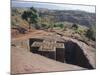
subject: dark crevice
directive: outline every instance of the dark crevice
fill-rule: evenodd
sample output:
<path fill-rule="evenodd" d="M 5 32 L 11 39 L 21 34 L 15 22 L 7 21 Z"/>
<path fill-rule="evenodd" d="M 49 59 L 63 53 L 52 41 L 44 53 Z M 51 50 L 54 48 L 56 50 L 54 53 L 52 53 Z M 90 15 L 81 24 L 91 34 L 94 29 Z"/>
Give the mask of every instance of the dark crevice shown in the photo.
<path fill-rule="evenodd" d="M 87 58 L 84 54 L 83 50 L 75 43 L 71 41 L 67 41 L 69 42 L 65 42 L 65 59 L 66 63 L 67 63 L 80 66 L 85 68 L 92 69 L 93 69 L 92 65 L 90 64 L 88 59 Z"/>

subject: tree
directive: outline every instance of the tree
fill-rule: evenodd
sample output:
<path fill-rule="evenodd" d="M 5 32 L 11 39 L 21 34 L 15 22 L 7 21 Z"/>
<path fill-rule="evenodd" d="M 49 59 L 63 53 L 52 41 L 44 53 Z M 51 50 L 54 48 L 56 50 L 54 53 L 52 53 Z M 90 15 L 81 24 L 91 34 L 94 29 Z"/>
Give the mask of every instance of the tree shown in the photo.
<path fill-rule="evenodd" d="M 78 29 L 78 25 L 74 23 L 72 26 L 72 29 L 73 27 L 76 31 Z"/>
<path fill-rule="evenodd" d="M 60 29 L 61 28 L 64 28 L 64 24 L 59 24 Z"/>
<path fill-rule="evenodd" d="M 95 32 L 96 28 L 95 30 L 95 25 L 93 25 L 87 30 L 86 34 L 86 38 L 87 36 L 88 38 L 93 40 L 94 42 L 96 39 L 96 30 Z"/>
<path fill-rule="evenodd" d="M 50 25 L 50 31 L 54 31 L 53 30 L 55 20 L 54 16 L 51 16 L 49 17 L 50 21 L 49 19 L 50 23 L 49 21 Z"/>
<path fill-rule="evenodd" d="M 28 10 L 23 12 L 22 17 L 21 15 L 22 19 L 26 20 L 29 24 L 29 31 L 31 28 L 31 24 L 33 24 L 34 23 L 36 28 L 38 28 L 37 24 L 38 26 L 37 22 L 38 23 L 39 16 L 36 10 L 32 7 Z"/>

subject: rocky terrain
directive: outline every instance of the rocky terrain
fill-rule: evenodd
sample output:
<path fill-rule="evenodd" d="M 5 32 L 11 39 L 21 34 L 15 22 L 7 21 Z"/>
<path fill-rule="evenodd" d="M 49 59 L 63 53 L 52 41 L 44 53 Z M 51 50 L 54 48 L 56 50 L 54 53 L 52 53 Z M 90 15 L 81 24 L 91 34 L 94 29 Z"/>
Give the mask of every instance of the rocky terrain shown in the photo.
<path fill-rule="evenodd" d="M 44 30 L 33 30 L 35 31 L 27 34 L 20 35 L 16 37 L 14 37 L 12 38 L 11 57 L 12 55 L 11 60 L 11 72 L 12 74 L 27 73 L 45 72 L 63 71 L 76 70 L 85 70 L 90 68 L 91 69 L 96 67 L 95 64 L 95 49 L 93 47 L 89 46 L 86 44 L 82 42 L 77 40 L 77 39 L 70 38 L 63 36 L 62 37 L 59 35 L 55 33 L 43 31 Z M 35 38 L 50 39 L 62 41 L 71 41 L 73 42 L 72 44 L 69 42 L 70 48 L 73 47 L 73 43 L 75 43 L 81 48 L 82 52 L 82 54 L 80 55 L 81 51 L 80 51 L 76 53 L 77 55 L 78 60 L 74 60 L 78 62 L 79 61 L 80 63 L 74 64 L 76 63 L 72 63 L 72 64 L 68 62 L 69 63 L 64 63 L 54 60 L 48 58 L 40 55 L 38 54 L 31 53 L 29 47 L 29 39 L 31 38 Z M 83 62 L 84 64 L 89 64 L 93 67 L 89 67 L 85 65 L 81 65 L 81 62 Z M 81 58 L 81 56 L 82 55 L 84 55 L 84 56 L 82 56 L 84 58 Z M 85 56 L 86 58 L 86 60 L 84 57 Z M 66 48 L 68 46 L 67 44 Z M 88 59 L 88 63 L 87 62 Z M 74 49 L 75 51 L 75 48 Z"/>
<path fill-rule="evenodd" d="M 51 72 L 59 71 L 80 70 L 95 69 L 96 67 L 96 24 L 96 13 L 91 13 L 83 11 L 77 10 L 52 10 L 44 8 L 24 7 L 12 7 L 11 14 L 11 20 L 12 18 L 11 25 L 11 37 L 12 35 L 11 44 L 11 74 L 15 74 L 32 73 Z M 43 46 L 40 45 L 38 48 L 43 49 L 45 50 L 39 50 L 42 51 L 46 51 L 46 48 L 50 50 L 47 51 L 54 51 L 54 57 L 51 53 L 51 55 L 46 52 L 44 52 L 46 56 L 43 55 L 36 50 L 36 52 L 35 53 L 35 48 L 31 48 L 31 43 L 33 43 L 33 39 L 45 40 L 43 44 Z M 60 47 L 57 46 L 57 43 L 62 43 L 62 46 Z M 48 48 L 45 47 L 47 43 L 50 45 L 48 47 Z M 56 59 L 52 59 L 48 57 L 51 56 L 55 58 Z M 49 47 L 50 46 L 51 47 L 51 43 L 52 44 L 53 48 L 51 48 L 49 49 Z M 57 53 L 57 49 L 58 47 L 60 52 Z M 56 60 L 59 59 L 63 60 L 63 62 Z M 54 43 L 49 42 L 51 41 L 50 40 L 54 42 Z M 62 56 L 63 58 L 61 59 L 60 57 Z M 63 52 L 60 50 L 62 50 L 63 47 Z M 37 43 L 38 45 L 38 41 L 36 41 Z M 58 59 L 57 57 L 58 55 Z"/>
<path fill-rule="evenodd" d="M 11 73 L 14 74 L 18 74 L 23 73 L 21 74 L 26 73 L 32 73 L 43 72 L 47 72 L 62 71 L 77 70 L 82 70 L 86 69 L 78 66 L 77 66 L 69 64 L 67 64 L 59 62 L 52 60 L 40 55 L 32 53 L 28 51 L 23 48 L 20 48 L 12 47 L 12 54 L 13 58 L 12 56 L 11 67 Z"/>

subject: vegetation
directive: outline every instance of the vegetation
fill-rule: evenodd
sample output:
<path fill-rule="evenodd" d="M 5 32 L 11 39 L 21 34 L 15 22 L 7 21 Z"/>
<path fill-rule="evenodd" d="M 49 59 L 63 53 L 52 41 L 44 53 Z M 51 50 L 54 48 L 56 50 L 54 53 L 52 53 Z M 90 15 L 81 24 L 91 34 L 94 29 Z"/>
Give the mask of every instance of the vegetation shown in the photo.
<path fill-rule="evenodd" d="M 22 15 L 22 19 L 26 20 L 29 24 L 29 29 L 31 29 L 31 24 L 35 23 L 33 24 L 35 24 L 35 28 L 38 29 L 40 28 L 38 24 L 39 16 L 36 10 L 32 7 L 31 6 L 30 10 L 24 11 Z"/>
<path fill-rule="evenodd" d="M 96 30 L 95 25 L 93 25 L 87 30 L 86 34 L 86 38 L 87 36 L 88 38 L 93 40 L 94 42 L 96 39 Z"/>
<path fill-rule="evenodd" d="M 12 28 L 17 28 L 19 32 L 23 33 L 27 31 L 25 30 L 29 30 L 30 31 L 35 28 L 36 29 L 44 29 L 42 30 L 48 29 L 49 31 L 53 31 L 51 30 L 56 31 L 57 29 L 57 33 L 60 32 L 62 33 L 60 34 L 63 34 L 70 37 L 70 36 L 77 37 L 80 39 L 84 37 L 84 38 L 89 39 L 95 41 L 96 37 L 95 39 L 96 32 L 95 29 L 95 14 L 90 14 L 89 13 L 85 14 L 83 14 L 87 12 L 85 12 L 78 14 L 77 13 L 81 12 L 79 11 L 75 13 L 76 12 L 64 11 L 48 10 L 44 9 L 46 10 L 38 10 L 38 11 L 33 7 L 30 8 L 13 8 L 12 13 L 12 22 L 11 20 L 12 26 L 11 24 Z M 90 24 L 89 27 L 87 22 L 85 22 L 86 19 L 89 23 L 93 23 L 94 25 L 93 24 L 90 28 Z M 93 18 L 94 16 L 94 19 L 93 19 L 86 17 L 87 14 L 90 18 L 91 16 L 92 15 Z M 84 23 L 86 24 L 84 25 L 79 25 L 83 23 Z M 69 14 L 69 16 L 67 15 L 65 14 Z M 78 22 L 75 21 L 79 20 L 78 21 Z M 76 19 L 78 20 L 73 20 Z M 85 16 L 85 20 L 84 18 Z"/>
<path fill-rule="evenodd" d="M 57 27 L 64 28 L 64 24 L 54 24 L 54 27 Z"/>
<path fill-rule="evenodd" d="M 72 26 L 73 29 L 76 30 L 79 28 L 77 24 L 74 23 Z"/>

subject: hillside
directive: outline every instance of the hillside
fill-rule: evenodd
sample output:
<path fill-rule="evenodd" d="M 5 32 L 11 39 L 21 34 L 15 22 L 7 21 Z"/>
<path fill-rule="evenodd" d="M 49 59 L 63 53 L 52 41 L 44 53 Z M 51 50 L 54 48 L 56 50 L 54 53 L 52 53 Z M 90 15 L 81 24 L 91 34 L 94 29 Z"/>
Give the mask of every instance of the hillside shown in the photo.
<path fill-rule="evenodd" d="M 11 26 L 12 30 L 12 36 L 15 37 L 19 35 L 20 34 L 30 33 L 29 32 L 29 26 L 32 26 L 31 27 L 30 31 L 35 31 L 33 30 L 37 29 L 36 27 L 41 30 L 52 31 L 57 32 L 55 33 L 60 33 L 60 34 L 68 37 L 72 37 L 85 42 L 86 43 L 90 42 L 89 41 L 88 38 L 91 38 L 94 42 L 95 40 L 95 34 L 96 36 L 95 31 L 96 33 L 95 29 L 96 31 L 95 24 L 95 15 L 97 14 L 93 13 L 90 13 L 82 11 L 76 10 L 65 10 L 67 11 L 61 10 L 63 11 L 59 10 L 52 10 L 41 8 L 36 8 L 37 14 L 39 15 L 38 24 L 34 24 L 34 23 L 30 25 L 29 25 L 29 22 L 23 19 L 22 20 L 22 15 L 24 12 L 25 11 L 29 11 L 29 8 L 12 8 L 12 15 L 11 13 L 12 22 Z M 89 35 L 91 34 L 88 34 L 89 36 L 88 35 L 87 37 L 87 33 L 89 29 L 91 29 L 93 34 Z M 79 27 L 77 29 L 73 28 L 73 24 L 74 26 L 75 24 Z M 95 42 L 94 45 L 92 41 L 92 43 L 94 47 L 95 46 Z M 92 37 L 89 37 L 90 35 Z"/>
<path fill-rule="evenodd" d="M 96 16 L 95 18 L 96 14 L 94 13 L 89 13 L 84 11 L 74 10 L 64 10 L 66 11 L 62 10 L 51 10 L 40 8 L 42 9 L 37 9 L 40 15 L 40 16 L 45 17 L 54 16 L 55 22 L 68 22 L 75 23 L 89 27 L 92 25 L 95 25 Z"/>
<path fill-rule="evenodd" d="M 91 13 L 83 11 L 75 10 L 51 10 L 43 8 L 36 8 L 40 16 L 40 17 L 45 18 L 43 17 L 48 17 L 53 16 L 55 20 L 55 22 L 68 22 L 75 23 L 89 27 L 92 25 L 95 25 L 96 17 L 95 18 L 96 14 L 95 13 Z M 21 14 L 22 12 L 30 8 L 12 8 L 12 13 L 13 15 L 16 9 L 19 11 L 17 13 Z"/>
<path fill-rule="evenodd" d="M 11 44 L 11 73 L 14 74 L 28 73 L 45 72 L 61 71 L 78 70 L 91 69 L 95 69 L 96 67 L 95 57 L 96 49 L 96 23 L 96 14 L 94 13 L 90 13 L 78 10 L 52 10 L 44 8 L 24 7 L 23 8 L 17 7 L 12 7 L 11 20 L 11 37 L 12 35 Z"/>

